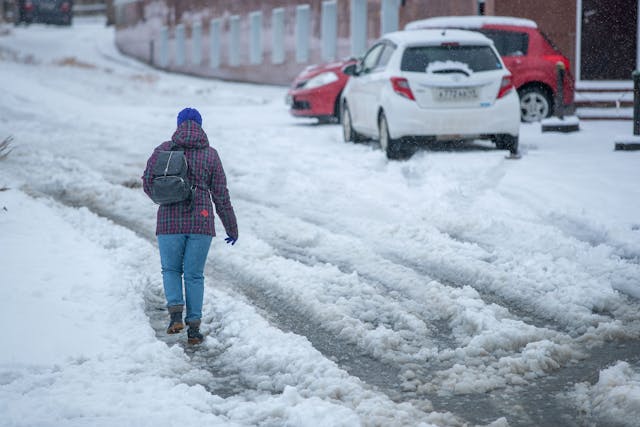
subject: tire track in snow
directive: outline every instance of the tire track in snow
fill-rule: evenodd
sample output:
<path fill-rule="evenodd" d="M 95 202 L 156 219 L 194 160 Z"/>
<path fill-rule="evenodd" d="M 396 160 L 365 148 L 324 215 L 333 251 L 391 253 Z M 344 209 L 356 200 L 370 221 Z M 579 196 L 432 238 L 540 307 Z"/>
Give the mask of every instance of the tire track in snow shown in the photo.
<path fill-rule="evenodd" d="M 502 401 L 493 397 L 500 395 L 502 391 L 469 394 L 461 396 L 440 396 L 433 391 L 408 389 L 396 380 L 398 373 L 406 368 L 381 363 L 374 359 L 362 357 L 361 350 L 322 330 L 322 326 L 309 322 L 305 313 L 290 314 L 296 310 L 282 310 L 283 304 L 289 302 L 275 295 L 260 291 L 256 294 L 251 294 L 252 287 L 244 287 L 247 298 L 257 306 L 262 307 L 271 321 L 286 331 L 289 326 L 292 331 L 307 337 L 316 348 L 331 358 L 337 358 L 339 365 L 356 377 L 359 372 L 362 380 L 375 386 L 398 402 L 405 401 L 414 402 L 429 399 L 435 410 L 450 411 L 474 422 L 489 422 L 501 416 L 508 416 L 511 426 L 531 425 L 531 414 L 537 413 L 540 406 L 544 404 L 548 395 L 541 395 L 535 384 L 521 392 L 514 391 L 511 398 L 522 409 L 518 412 L 514 412 L 512 407 L 502 408 L 498 403 Z M 153 235 L 136 220 L 112 213 L 113 206 L 101 206 L 95 199 L 90 203 L 82 203 L 82 195 L 65 191 L 49 194 L 57 200 L 74 207 L 84 206 L 98 215 L 109 219 L 147 238 Z M 592 363 L 582 365 L 590 375 L 619 359 L 614 350 L 619 342 L 610 342 L 596 349 L 606 348 L 607 360 L 588 358 Z M 567 384 L 576 383 L 561 373 L 570 368 L 565 367 L 555 372 L 553 376 L 558 381 L 546 381 L 548 389 L 564 390 Z M 557 425 L 558 417 L 566 414 L 567 408 L 547 404 L 548 416 L 542 417 L 552 421 Z M 640 351 L 640 346 L 626 344 L 631 353 Z M 220 275 L 216 274 L 211 279 L 221 284 Z M 214 376 L 224 378 L 221 372 L 213 371 Z M 236 283 L 231 286 L 242 291 L 243 287 Z M 242 384 L 241 380 L 234 379 L 236 385 Z M 532 400 L 531 394 L 540 398 Z M 165 327 L 159 323 L 157 328 Z"/>
<path fill-rule="evenodd" d="M 578 414 L 576 410 L 570 403 L 554 396 L 569 391 L 573 384 L 587 381 L 594 382 L 598 380 L 594 373 L 620 359 L 632 361 L 638 359 L 640 344 L 621 341 L 610 341 L 591 350 L 586 363 L 573 361 L 564 366 L 553 369 L 543 377 L 536 379 L 534 384 L 522 385 L 518 387 L 504 387 L 484 393 L 468 393 L 461 395 L 442 395 L 432 388 L 420 389 L 420 385 L 433 379 L 430 370 L 439 368 L 433 364 L 421 366 L 414 364 L 398 364 L 398 372 L 402 379 L 401 383 L 377 383 L 369 378 L 371 372 L 360 373 L 359 367 L 353 370 L 352 360 L 342 360 L 338 362 L 353 374 L 366 381 L 371 381 L 395 400 L 413 402 L 428 399 L 436 410 L 441 409 L 460 415 L 475 423 L 488 423 L 502 416 L 506 416 L 511 426 L 551 425 L 577 427 L 582 425 L 575 421 Z M 269 293 L 249 284 L 247 289 L 257 293 L 251 300 L 256 302 L 265 309 L 269 318 L 273 320 L 280 307 L 286 307 L 286 311 L 295 311 L 297 307 L 290 305 L 289 301 L 273 293 Z M 332 351 L 327 349 L 327 344 L 319 341 L 316 331 L 307 323 L 305 328 L 295 323 L 294 332 L 307 336 L 315 347 L 331 357 Z M 275 323 L 286 330 L 288 326 L 275 319 Z M 418 384 L 414 387 L 407 387 L 411 381 Z"/>
<path fill-rule="evenodd" d="M 609 301 L 603 306 L 594 306 L 590 312 L 583 310 L 579 317 L 571 316 L 574 311 L 563 309 L 559 311 L 550 310 L 545 301 L 543 293 L 538 299 L 534 295 L 512 292 L 510 287 L 497 283 L 496 280 L 514 280 L 520 282 L 530 280 L 525 276 L 514 276 L 501 266 L 494 266 L 496 256 L 490 256 L 487 260 L 482 257 L 466 259 L 477 263 L 473 270 L 467 265 L 459 265 L 454 260 L 440 259 L 434 251 L 435 260 L 430 261 L 428 256 L 419 260 L 400 255 L 404 250 L 399 246 L 386 250 L 380 249 L 381 245 L 377 247 L 377 254 L 391 262 L 408 268 L 446 284 L 458 288 L 469 286 L 475 289 L 487 305 L 495 304 L 508 310 L 517 318 L 537 327 L 552 329 L 562 333 L 574 335 L 584 333 L 588 327 L 596 327 L 601 323 L 621 321 L 625 323 L 633 320 L 640 306 L 624 297 Z M 304 226 L 313 226 L 331 235 L 350 238 L 359 243 L 361 236 L 356 232 L 321 220 L 303 212 L 294 218 Z M 494 253 L 492 246 L 480 241 L 456 237 L 454 233 L 441 232 L 440 238 L 448 240 L 455 245 L 473 245 L 489 254 Z M 280 213 L 276 206 L 241 194 L 238 198 L 251 205 L 259 206 L 270 215 L 275 215 L 285 222 L 292 219 Z M 340 265 L 340 261 L 332 257 L 332 264 Z M 583 309 L 580 302 L 575 302 L 576 309 Z M 528 283 L 521 283 L 526 290 Z M 491 271 L 488 276 L 482 270 Z"/>
<path fill-rule="evenodd" d="M 427 262 L 420 263 L 409 260 L 390 251 L 384 251 L 379 249 L 367 254 L 373 258 L 378 256 L 380 262 L 387 261 L 393 266 L 405 268 L 424 278 L 425 282 L 436 280 L 446 286 L 459 289 L 465 286 L 469 286 L 476 290 L 486 305 L 495 305 L 505 308 L 512 314 L 514 318 L 539 328 L 555 330 L 559 333 L 568 333 L 570 328 L 560 327 L 557 323 L 558 319 L 548 316 L 544 316 L 517 301 L 513 301 L 487 290 L 483 287 L 476 286 L 476 282 L 470 280 L 462 282 L 456 277 L 456 271 L 449 274 L 438 274 L 438 270 L 442 270 L 442 266 Z M 313 248 L 306 247 L 302 250 L 294 249 L 289 246 L 277 243 L 275 238 L 265 240 L 284 256 L 312 266 L 316 262 L 334 265 L 346 274 L 357 272 L 359 276 L 365 278 L 373 283 L 381 284 L 380 279 L 364 272 L 360 265 L 352 259 L 342 256 L 338 253 L 323 256 L 317 253 L 311 253 Z M 332 237 L 349 239 L 355 244 L 360 242 L 360 238 L 356 234 L 347 232 L 343 230 L 337 231 L 326 223 L 307 217 L 298 217 L 294 219 L 303 225 Z M 266 211 L 281 221 L 292 220 L 279 212 L 275 206 L 250 198 L 241 197 L 243 201 L 260 206 L 262 211 Z M 454 244 L 460 243 L 464 244 L 468 242 L 447 235 Z M 412 295 L 403 295 L 407 298 L 412 298 Z M 383 285 L 388 291 L 387 286 Z"/>
<path fill-rule="evenodd" d="M 351 375 L 384 393 L 394 402 L 411 402 L 416 408 L 428 411 L 449 412 L 447 401 L 439 399 L 434 393 L 435 403 L 429 400 L 429 395 L 405 397 L 400 373 L 403 367 L 383 362 L 365 353 L 356 345 L 339 337 L 325 329 L 323 325 L 312 322 L 306 313 L 300 313 L 295 306 L 278 295 L 241 281 L 231 275 L 208 264 L 206 274 L 206 279 L 234 293 L 238 291 L 253 305 L 262 310 L 263 315 L 280 330 L 292 332 L 307 338 L 316 349 Z M 155 235 L 137 221 L 113 212 L 113 206 L 104 206 L 95 199 L 88 203 L 83 203 L 82 193 L 29 188 L 24 190 L 36 198 L 45 195 L 65 205 L 76 208 L 83 207 L 100 217 L 106 218 L 155 244 Z M 248 382 L 243 380 L 241 373 L 230 371 L 224 366 L 215 363 L 216 354 L 201 355 L 184 347 L 186 353 L 199 368 L 207 370 L 216 380 L 212 383 L 201 384 L 204 388 L 222 396 L 232 396 L 240 392 L 250 391 L 252 387 Z M 145 308 L 157 337 L 169 345 L 174 344 L 175 337 L 171 337 L 165 334 L 166 312 L 161 301 L 158 301 L 158 295 L 149 294 L 145 296 Z M 481 417 L 490 422 L 501 416 L 499 412 L 492 410 L 493 406 L 484 401 L 475 405 L 466 404 L 459 407 L 455 416 L 471 420 Z M 467 424 L 463 421 L 459 421 L 459 427 Z"/>
<path fill-rule="evenodd" d="M 361 349 L 325 330 L 321 325 L 311 322 L 304 313 L 299 313 L 294 305 L 279 296 L 236 281 L 229 274 L 208 263 L 206 269 L 206 280 L 235 295 L 238 291 L 255 307 L 262 310 L 264 317 L 281 330 L 306 337 L 314 347 L 330 360 L 335 362 L 348 373 L 387 395 L 394 402 L 404 402 L 401 390 L 398 367 L 382 362 L 363 353 Z M 200 384 L 207 390 L 224 398 L 256 390 L 250 381 L 245 381 L 241 372 L 232 370 L 217 361 L 220 354 L 213 351 L 201 351 L 193 349 L 181 342 L 180 334 L 173 336 L 167 335 L 165 331 L 167 318 L 162 295 L 148 292 L 144 295 L 145 309 L 157 338 L 170 346 L 176 344 L 180 345 L 191 361 L 193 365 L 210 373 L 215 380 L 209 382 L 201 383 L 196 380 L 191 382 Z M 112 212 L 110 208 L 94 202 L 82 203 L 80 194 L 63 191 L 44 191 L 27 188 L 23 190 L 33 197 L 47 196 L 59 203 L 74 208 L 86 208 L 95 215 L 112 221 L 116 224 L 131 231 L 155 245 L 155 234 L 141 226 L 138 222 Z M 431 403 L 423 399 L 410 401 L 418 410 L 447 412 L 446 407 L 434 408 Z M 453 415 L 475 417 L 475 411 Z M 467 423 L 459 419 L 453 425 L 462 427 Z M 485 416 L 493 422 L 491 412 Z M 451 423 L 451 416 L 445 418 Z"/>
<path fill-rule="evenodd" d="M 586 244 L 593 248 L 600 246 L 605 246 L 611 249 L 611 253 L 624 261 L 634 265 L 640 265 L 640 248 L 637 244 L 633 244 L 622 240 L 619 235 L 611 235 L 611 230 L 606 229 L 603 225 L 587 221 L 576 214 L 571 214 L 567 212 L 549 211 L 542 209 L 537 205 L 533 203 L 530 197 L 523 197 L 520 193 L 512 192 L 509 197 L 528 207 L 531 211 L 535 211 L 540 219 L 537 224 L 548 226 L 553 226 L 566 236 Z M 631 225 L 630 231 L 634 231 L 634 225 Z"/>
<path fill-rule="evenodd" d="M 398 397 L 396 392 L 400 387 L 398 376 L 399 368 L 380 361 L 364 353 L 354 344 L 344 340 L 325 330 L 322 325 L 311 322 L 305 313 L 301 313 L 287 300 L 278 295 L 235 280 L 209 263 L 206 268 L 207 280 L 233 293 L 239 291 L 256 307 L 262 310 L 264 316 L 283 331 L 289 331 L 308 338 L 310 342 L 328 358 L 336 362 L 348 372 L 366 383 L 379 388 L 386 392 L 392 397 Z M 89 203 L 83 202 L 82 193 L 60 190 L 43 189 L 37 190 L 28 188 L 24 190 L 36 198 L 43 195 L 51 197 L 58 202 L 74 208 L 84 207 L 98 216 L 111 220 L 116 224 L 128 229 L 155 245 L 155 234 L 140 222 L 113 212 L 110 206 L 103 206 L 95 200 Z M 247 391 L 247 384 L 237 372 L 227 372 L 225 367 L 209 363 L 209 358 L 215 361 L 215 355 L 202 356 L 198 353 L 199 363 L 215 377 L 221 379 L 220 383 L 202 385 L 209 390 L 222 396 L 229 396 L 241 391 Z M 170 345 L 180 343 L 177 336 L 166 335 L 166 311 L 162 298 L 147 292 L 145 296 L 145 310 L 158 339 Z M 192 359 L 197 352 L 190 351 L 188 346 L 182 346 Z"/>
<path fill-rule="evenodd" d="M 626 358 L 640 350 L 637 340 L 605 338 L 604 342 L 597 343 L 595 347 L 586 348 L 581 346 L 579 339 L 576 346 L 586 353 L 583 360 L 578 364 L 574 361 L 564 361 L 561 365 L 551 369 L 543 377 L 533 381 L 540 382 L 539 388 L 536 384 L 514 391 L 509 387 L 510 402 L 518 402 L 513 408 L 502 405 L 501 412 L 490 411 L 493 416 L 501 413 L 510 415 L 511 425 L 564 425 L 573 426 L 575 410 L 564 402 L 548 402 L 548 395 L 566 390 L 569 385 L 591 379 L 594 373 L 616 361 L 618 357 Z M 341 258 L 329 257 L 321 258 L 311 247 L 299 248 L 300 247 L 289 248 L 284 245 L 275 243 L 275 250 L 282 255 L 312 266 L 318 263 L 330 263 L 338 266 L 346 275 L 357 269 Z M 540 319 L 537 312 L 519 305 L 518 301 L 505 303 L 503 297 L 487 292 L 482 292 L 483 300 L 509 306 L 509 310 L 530 323 L 536 323 L 541 327 L 557 327 L 557 319 L 552 317 Z M 404 390 L 403 394 L 406 399 L 412 396 L 427 396 L 436 407 L 441 406 L 455 413 L 465 413 L 466 405 L 470 405 L 469 399 L 459 399 L 455 397 L 442 400 L 437 396 L 419 391 L 415 392 Z M 392 254 L 393 260 L 414 269 L 420 266 Z M 502 391 L 493 391 L 488 394 L 495 403 L 503 402 Z M 442 280 L 455 289 L 469 285 L 450 280 Z M 416 372 L 417 377 L 430 378 L 420 366 Z M 306 221 L 326 230 L 326 224 L 319 221 Z M 614 315 L 604 312 L 601 320 L 611 321 Z M 422 271 L 429 276 L 434 274 L 430 271 Z M 483 399 L 479 399 L 484 402 L 479 406 L 490 404 Z M 618 351 L 629 347 L 633 349 L 626 351 Z M 570 331 L 566 326 L 563 331 Z M 308 219 L 295 218 L 304 221 Z M 470 400 L 475 401 L 475 395 Z"/>

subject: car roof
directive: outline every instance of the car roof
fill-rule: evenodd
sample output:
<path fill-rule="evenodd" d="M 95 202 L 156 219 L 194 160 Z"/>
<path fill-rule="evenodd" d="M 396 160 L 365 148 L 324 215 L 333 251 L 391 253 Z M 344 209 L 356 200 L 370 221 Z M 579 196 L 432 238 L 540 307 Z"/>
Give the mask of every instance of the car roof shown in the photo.
<path fill-rule="evenodd" d="M 499 25 L 537 28 L 537 24 L 532 20 L 522 18 L 502 16 L 442 16 L 409 22 L 405 26 L 405 30 L 412 30 L 428 28 L 480 28 L 485 25 Z"/>
<path fill-rule="evenodd" d="M 490 45 L 494 42 L 482 34 L 477 32 L 457 29 L 421 29 L 410 31 L 398 31 L 385 34 L 382 38 L 389 40 L 398 45 L 408 45 L 424 43 L 433 44 L 449 43 L 472 44 Z"/>

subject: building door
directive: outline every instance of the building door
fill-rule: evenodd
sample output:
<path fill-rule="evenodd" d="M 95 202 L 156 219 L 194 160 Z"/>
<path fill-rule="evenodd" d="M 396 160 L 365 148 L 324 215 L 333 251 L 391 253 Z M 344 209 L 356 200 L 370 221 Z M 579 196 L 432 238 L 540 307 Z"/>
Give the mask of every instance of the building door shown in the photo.
<path fill-rule="evenodd" d="M 581 80 L 631 80 L 631 75 L 636 66 L 638 15 L 638 0 L 582 0 L 582 23 L 580 57 L 580 74 Z"/>

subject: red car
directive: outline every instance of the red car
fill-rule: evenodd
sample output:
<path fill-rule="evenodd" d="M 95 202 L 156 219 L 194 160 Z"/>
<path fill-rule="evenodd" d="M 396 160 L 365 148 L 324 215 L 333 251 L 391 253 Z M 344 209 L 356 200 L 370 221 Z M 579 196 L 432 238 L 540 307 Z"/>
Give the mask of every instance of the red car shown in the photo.
<path fill-rule="evenodd" d="M 561 62 L 566 69 L 563 84 L 563 112 L 572 114 L 575 82 L 570 70 L 570 62 L 538 28 L 534 21 L 520 18 L 488 16 L 454 16 L 431 18 L 412 22 L 405 25 L 406 30 L 429 28 L 448 28 L 465 29 L 479 32 L 492 39 L 505 64 L 512 74 L 514 85 L 517 89 L 520 99 L 521 117 L 523 122 L 535 122 L 549 116 L 554 112 L 555 98 L 557 90 L 557 63 Z"/>
<path fill-rule="evenodd" d="M 340 104 L 340 96 L 349 76 L 343 72 L 344 68 L 358 61 L 352 58 L 345 60 L 307 67 L 294 80 L 287 94 L 286 101 L 290 108 L 290 113 L 294 116 L 316 118 L 321 122 L 337 121 L 340 116 L 339 112 Z"/>

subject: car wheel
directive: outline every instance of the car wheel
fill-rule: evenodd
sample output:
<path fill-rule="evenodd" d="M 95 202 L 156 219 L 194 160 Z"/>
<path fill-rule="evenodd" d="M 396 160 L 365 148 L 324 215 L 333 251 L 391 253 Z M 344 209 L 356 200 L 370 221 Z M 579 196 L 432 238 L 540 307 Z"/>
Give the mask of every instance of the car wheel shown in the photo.
<path fill-rule="evenodd" d="M 343 138 L 345 142 L 358 142 L 362 141 L 363 137 L 355 131 L 352 126 L 352 122 L 350 112 L 345 101 L 342 108 L 342 120 Z"/>
<path fill-rule="evenodd" d="M 400 159 L 405 157 L 406 153 L 402 145 L 402 139 L 393 139 L 390 137 L 388 123 L 385 114 L 381 113 L 378 121 L 379 129 L 379 140 L 382 151 L 385 152 L 388 159 Z"/>
<path fill-rule="evenodd" d="M 506 149 L 510 151 L 511 154 L 515 155 L 518 151 L 519 141 L 519 137 L 508 134 L 500 134 L 502 135 L 497 135 L 495 140 L 496 148 L 502 150 Z"/>
<path fill-rule="evenodd" d="M 550 98 L 544 89 L 538 86 L 533 86 L 522 89 L 519 93 L 520 100 L 521 120 L 529 123 L 541 121 L 543 119 L 550 116 L 552 112 L 552 103 Z"/>

